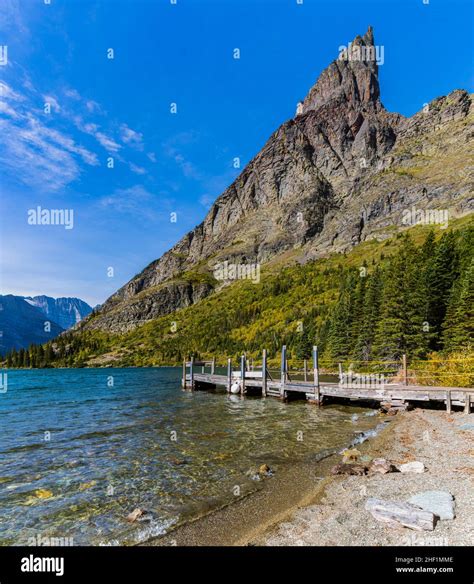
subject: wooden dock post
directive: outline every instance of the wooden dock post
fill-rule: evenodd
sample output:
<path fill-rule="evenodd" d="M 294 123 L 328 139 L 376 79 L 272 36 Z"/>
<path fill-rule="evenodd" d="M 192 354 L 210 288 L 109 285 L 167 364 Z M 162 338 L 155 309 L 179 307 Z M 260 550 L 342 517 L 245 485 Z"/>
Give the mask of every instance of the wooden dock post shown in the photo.
<path fill-rule="evenodd" d="M 307 359 L 304 359 L 304 381 L 307 382 L 308 380 L 308 374 Z"/>
<path fill-rule="evenodd" d="M 451 391 L 447 389 L 446 394 L 446 407 L 447 413 L 451 413 L 452 409 Z"/>
<path fill-rule="evenodd" d="M 211 374 L 214 375 L 215 373 L 215 368 L 216 360 L 214 356 L 211 363 Z"/>
<path fill-rule="evenodd" d="M 287 366 L 286 349 L 286 345 L 282 345 L 281 360 L 281 381 L 280 394 L 283 399 L 285 396 L 285 389 L 287 374 Z"/>
<path fill-rule="evenodd" d="M 266 349 L 263 349 L 262 360 L 262 396 L 265 397 L 267 396 L 267 353 Z"/>
<path fill-rule="evenodd" d="M 339 371 L 339 382 L 342 383 L 343 377 L 343 367 L 341 362 L 338 363 Z"/>
<path fill-rule="evenodd" d="M 194 356 L 192 356 L 190 360 L 190 386 L 194 391 Z"/>
<path fill-rule="evenodd" d="M 245 354 L 241 356 L 240 370 L 241 372 L 241 394 L 243 395 L 245 392 L 245 384 L 246 364 L 246 358 Z"/>
<path fill-rule="evenodd" d="M 232 363 L 231 358 L 228 358 L 227 363 L 227 390 L 230 394 L 231 391 L 232 379 Z"/>
<path fill-rule="evenodd" d="M 403 372 L 404 384 L 406 387 L 408 384 L 408 375 L 407 362 L 407 358 L 406 354 L 403 354 L 402 357 Z"/>
<path fill-rule="evenodd" d="M 314 385 L 314 389 L 315 399 L 320 406 L 320 393 L 319 370 L 318 347 L 313 345 L 313 365 Z"/>
<path fill-rule="evenodd" d="M 470 414 L 470 396 L 469 392 L 465 392 L 465 402 L 464 413 Z"/>
<path fill-rule="evenodd" d="M 186 358 L 183 359 L 182 378 L 182 388 L 185 389 L 186 389 Z"/>

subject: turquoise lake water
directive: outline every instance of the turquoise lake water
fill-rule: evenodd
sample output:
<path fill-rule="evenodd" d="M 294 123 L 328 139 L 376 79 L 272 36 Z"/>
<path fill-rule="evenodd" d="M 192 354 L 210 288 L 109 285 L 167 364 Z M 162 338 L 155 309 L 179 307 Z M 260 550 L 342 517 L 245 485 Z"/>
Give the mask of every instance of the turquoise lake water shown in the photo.
<path fill-rule="evenodd" d="M 298 460 L 317 460 L 321 455 L 341 448 L 374 427 L 376 422 L 369 410 L 334 405 L 320 408 L 301 402 L 286 404 L 272 398 L 242 398 L 221 392 L 187 392 L 180 390 L 180 368 L 124 369 L 58 369 L 8 371 L 8 391 L 0 394 L 0 545 L 26 545 L 58 537 L 77 545 L 110 545 L 139 543 L 163 533 L 175 525 L 234 500 L 236 485 L 244 495 L 262 487 L 249 475 L 249 470 L 265 463 L 276 471 Z M 131 523 L 125 518 L 137 507 L 148 510 L 147 520 Z"/>

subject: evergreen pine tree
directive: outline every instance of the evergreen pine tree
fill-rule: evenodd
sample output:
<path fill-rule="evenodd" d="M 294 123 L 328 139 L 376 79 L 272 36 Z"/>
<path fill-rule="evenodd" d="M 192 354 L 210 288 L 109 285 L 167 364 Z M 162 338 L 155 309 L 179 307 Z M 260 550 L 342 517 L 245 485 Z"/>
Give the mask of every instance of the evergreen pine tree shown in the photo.
<path fill-rule="evenodd" d="M 424 278 L 426 289 L 426 299 L 427 305 L 426 320 L 429 326 L 430 348 L 437 351 L 441 345 L 441 340 L 442 324 L 445 318 L 451 289 L 455 280 L 458 275 L 458 256 L 456 246 L 456 236 L 452 231 L 444 234 L 438 243 L 434 248 L 434 252 L 430 260 L 428 255 L 426 267 L 424 273 Z"/>
<path fill-rule="evenodd" d="M 383 288 L 383 283 L 380 269 L 376 268 L 372 275 L 369 276 L 365 297 L 362 318 L 362 323 L 360 327 L 354 350 L 354 359 L 362 361 L 366 361 L 372 359 L 372 347 L 374 342 L 376 325 L 380 316 L 381 299 Z"/>
<path fill-rule="evenodd" d="M 352 344 L 352 339 L 351 335 L 352 329 L 352 311 L 354 302 L 355 290 L 358 276 L 352 272 L 344 279 L 340 292 L 338 300 L 332 312 L 329 327 L 326 351 L 331 359 L 345 359 L 351 354 Z"/>
<path fill-rule="evenodd" d="M 460 350 L 472 348 L 474 345 L 474 257 L 469 267 L 455 285 L 451 295 L 444 326 L 443 338 L 445 350 L 452 352 Z"/>
<path fill-rule="evenodd" d="M 419 254 L 409 237 L 405 237 L 398 252 L 392 257 L 384 272 L 384 291 L 380 318 L 376 328 L 375 343 L 375 351 L 380 358 L 388 360 L 398 360 L 404 352 L 413 356 L 421 357 L 426 353 L 428 341 L 423 325 L 426 312 L 426 302 L 423 280 L 420 276 L 421 263 Z"/>
<path fill-rule="evenodd" d="M 360 271 L 359 276 L 355 285 L 355 289 L 353 294 L 352 311 L 351 334 L 351 354 L 357 359 L 359 358 L 355 355 L 356 349 L 357 341 L 362 331 L 364 314 L 364 310 L 368 275 L 366 271 L 366 262 L 364 262 L 363 270 Z"/>
<path fill-rule="evenodd" d="M 295 352 L 297 359 L 302 360 L 310 358 L 312 353 L 312 347 L 313 345 L 310 339 L 308 331 L 304 325 L 302 332 L 298 333 L 295 346 Z"/>

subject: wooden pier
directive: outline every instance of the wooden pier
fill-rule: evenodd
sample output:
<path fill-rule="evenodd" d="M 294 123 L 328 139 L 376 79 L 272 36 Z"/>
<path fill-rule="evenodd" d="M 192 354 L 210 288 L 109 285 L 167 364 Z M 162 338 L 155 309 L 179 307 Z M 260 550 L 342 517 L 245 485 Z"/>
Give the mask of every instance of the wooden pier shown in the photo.
<path fill-rule="evenodd" d="M 219 387 L 225 388 L 227 392 L 242 396 L 248 395 L 279 398 L 285 400 L 301 398 L 320 406 L 326 401 L 341 400 L 352 403 L 373 402 L 395 406 L 405 406 L 409 404 L 416 404 L 420 406 L 437 403 L 445 404 L 447 412 L 451 412 L 452 406 L 462 407 L 466 413 L 471 413 L 471 405 L 474 400 L 474 390 L 469 388 L 410 385 L 408 381 L 405 355 L 403 359 L 404 382 L 382 379 L 376 375 L 345 374 L 339 365 L 339 382 L 320 381 L 320 372 L 317 347 L 313 347 L 312 368 L 309 372 L 307 360 L 301 372 L 302 380 L 290 379 L 285 345 L 282 349 L 280 371 L 272 376 L 267 365 L 267 353 L 263 351 L 261 368 L 255 369 L 242 354 L 238 368 L 233 369 L 231 359 L 227 359 L 227 363 L 223 368 L 225 373 L 216 373 L 216 361 L 196 361 L 192 358 L 183 362 L 182 389 L 201 390 L 211 389 Z"/>

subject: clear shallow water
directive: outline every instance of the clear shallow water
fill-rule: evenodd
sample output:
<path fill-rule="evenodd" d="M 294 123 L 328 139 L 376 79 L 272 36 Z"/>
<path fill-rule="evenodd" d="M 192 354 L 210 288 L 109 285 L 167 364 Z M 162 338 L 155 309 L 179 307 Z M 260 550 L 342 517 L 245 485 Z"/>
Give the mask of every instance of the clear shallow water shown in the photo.
<path fill-rule="evenodd" d="M 316 461 L 324 454 L 340 448 L 375 426 L 375 419 L 368 410 L 331 406 L 319 409 L 304 402 L 284 404 L 278 400 L 229 396 L 223 392 L 185 392 L 180 389 L 181 368 L 131 369 L 54 369 L 8 372 L 8 391 L 0 396 L 0 545 L 26 545 L 39 538 L 73 538 L 74 545 L 133 544 L 160 534 L 176 523 L 196 516 L 233 500 L 235 486 L 239 485 L 242 495 L 261 488 L 262 484 L 251 479 L 246 473 L 264 462 L 277 471 L 297 460 Z M 151 511 L 147 522 L 129 523 L 125 518 L 136 506 Z"/>

